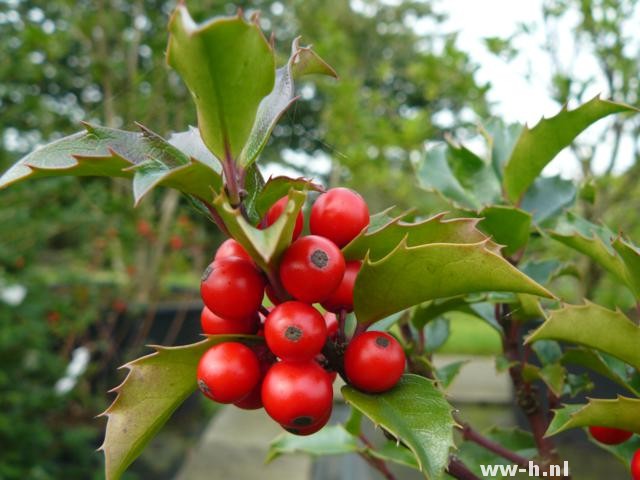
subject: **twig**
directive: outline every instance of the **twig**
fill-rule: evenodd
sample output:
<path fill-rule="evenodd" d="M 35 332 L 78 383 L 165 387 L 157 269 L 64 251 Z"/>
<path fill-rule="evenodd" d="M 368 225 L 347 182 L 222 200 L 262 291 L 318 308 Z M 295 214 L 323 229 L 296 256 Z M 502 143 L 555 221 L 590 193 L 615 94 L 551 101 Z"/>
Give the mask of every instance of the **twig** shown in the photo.
<path fill-rule="evenodd" d="M 521 467 L 527 467 L 529 463 L 529 460 L 508 449 L 484 436 L 475 430 L 469 425 L 465 423 L 460 423 L 463 439 L 473 442 Z"/>
<path fill-rule="evenodd" d="M 452 476 L 459 480 L 482 480 L 474 474 L 462 461 L 455 457 L 451 457 L 449 464 L 447 468 L 447 473 Z"/>

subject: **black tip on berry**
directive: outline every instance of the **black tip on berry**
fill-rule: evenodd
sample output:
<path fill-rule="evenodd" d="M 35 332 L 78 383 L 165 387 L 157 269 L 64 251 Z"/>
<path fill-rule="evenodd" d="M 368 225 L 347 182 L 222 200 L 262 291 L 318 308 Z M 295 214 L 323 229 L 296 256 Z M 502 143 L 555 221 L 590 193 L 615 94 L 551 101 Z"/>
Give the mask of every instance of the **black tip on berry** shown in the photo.
<path fill-rule="evenodd" d="M 303 427 L 310 426 L 313 424 L 314 420 L 312 417 L 308 416 L 301 416 L 294 419 L 293 418 L 292 424 L 297 427 Z"/>
<path fill-rule="evenodd" d="M 313 252 L 311 256 L 311 261 L 316 267 L 320 268 L 324 268 L 328 263 L 329 259 L 327 254 L 325 251 L 318 249 Z"/>
<path fill-rule="evenodd" d="M 299 327 L 295 326 L 289 326 L 285 331 L 284 335 L 286 339 L 290 340 L 291 341 L 296 342 L 302 338 L 303 334 L 302 330 Z"/>
<path fill-rule="evenodd" d="M 201 279 L 202 282 L 205 282 L 213 271 L 213 269 L 212 265 L 208 265 L 204 272 L 203 273 Z"/>
<path fill-rule="evenodd" d="M 380 336 L 375 339 L 375 343 L 379 346 L 383 348 L 387 348 L 389 346 L 389 342 L 390 343 L 388 338 L 381 336 Z"/>

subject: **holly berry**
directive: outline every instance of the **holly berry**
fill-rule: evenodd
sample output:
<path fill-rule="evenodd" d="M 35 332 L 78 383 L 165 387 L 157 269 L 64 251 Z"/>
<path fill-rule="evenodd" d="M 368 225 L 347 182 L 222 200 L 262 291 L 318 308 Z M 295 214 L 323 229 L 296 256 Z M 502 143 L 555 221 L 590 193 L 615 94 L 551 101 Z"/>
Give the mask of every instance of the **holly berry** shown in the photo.
<path fill-rule="evenodd" d="M 268 227 L 275 223 L 282 214 L 287 206 L 288 198 L 287 196 L 281 198 L 270 207 L 263 221 L 264 228 Z M 294 241 L 300 236 L 303 226 L 303 216 L 300 210 L 297 215 L 292 237 Z"/>
<path fill-rule="evenodd" d="M 180 250 L 183 248 L 183 242 L 182 238 L 178 235 L 172 235 L 169 241 L 170 248 L 175 251 Z"/>
<path fill-rule="evenodd" d="M 589 429 L 591 436 L 599 442 L 608 445 L 616 445 L 627 441 L 634 433 L 620 429 L 600 426 L 590 426 Z"/>
<path fill-rule="evenodd" d="M 260 366 L 257 356 L 249 347 L 237 342 L 224 342 L 212 347 L 204 353 L 199 362 L 197 370 L 197 382 L 200 389 L 208 398 L 220 403 L 232 403 L 240 401 L 249 394 L 259 381 L 260 375 Z"/>
<path fill-rule="evenodd" d="M 264 328 L 266 343 L 274 354 L 284 360 L 301 361 L 311 360 L 323 349 L 327 336 L 327 330 L 325 321 L 321 314 L 311 306 L 300 302 L 290 301 L 281 304 L 274 308 L 266 318 Z"/>
<path fill-rule="evenodd" d="M 260 306 L 264 295 L 265 282 L 261 274 L 253 264 L 244 259 L 236 257 L 227 257 L 216 260 L 209 265 L 203 274 L 201 286 L 201 296 L 206 306 L 214 313 L 224 318 L 240 320 L 254 315 Z"/>
<path fill-rule="evenodd" d="M 305 436 L 310 435 L 317 432 L 323 428 L 328 422 L 331 416 L 332 410 L 333 409 L 329 409 L 324 417 L 314 424 L 307 427 L 293 427 L 283 426 L 284 429 L 293 434 L 301 436 Z"/>
<path fill-rule="evenodd" d="M 271 366 L 275 363 L 276 359 L 274 355 L 269 350 L 265 345 L 258 345 L 251 347 L 258 359 L 260 367 L 260 377 L 258 382 L 249 394 L 241 400 L 233 404 L 241 409 L 252 410 L 262 408 L 261 390 L 264 377 Z"/>
<path fill-rule="evenodd" d="M 285 252 L 280 267 L 280 278 L 286 290 L 296 299 L 308 303 L 314 303 L 324 300 L 339 286 L 345 271 L 345 262 L 342 253 L 334 243 L 322 237 L 311 235 L 296 240 Z"/>
<path fill-rule="evenodd" d="M 329 376 L 314 360 L 306 362 L 279 362 L 272 366 L 265 376 L 262 387 L 262 399 L 265 410 L 269 416 L 286 428 L 291 429 L 303 429 L 317 425 L 331 412 L 333 397 L 332 385 Z"/>
<path fill-rule="evenodd" d="M 322 236 L 331 240 L 341 248 L 347 244 L 369 225 L 370 220 L 368 207 L 365 201 L 358 193 L 346 188 L 334 188 L 320 195 L 312 206 L 310 218 L 310 229 L 312 234 Z"/>
<path fill-rule="evenodd" d="M 214 259 L 217 260 L 228 257 L 237 257 L 242 258 L 248 261 L 253 262 L 252 258 L 250 256 L 241 244 L 235 240 L 230 238 L 226 240 L 221 244 L 216 252 Z"/>
<path fill-rule="evenodd" d="M 353 311 L 353 292 L 356 279 L 361 267 L 361 261 L 351 261 L 346 263 L 344 275 L 340 284 L 336 290 L 332 293 L 322 302 L 322 306 L 327 310 L 331 312 L 338 313 L 342 310 L 349 312 Z"/>
<path fill-rule="evenodd" d="M 325 320 L 327 331 L 327 335 L 329 338 L 333 338 L 338 334 L 339 325 L 337 317 L 334 313 L 330 312 L 326 312 L 323 316 Z"/>
<path fill-rule="evenodd" d="M 391 335 L 383 332 L 372 331 L 362 333 L 351 341 L 345 352 L 344 362 L 345 372 L 349 382 L 355 387 L 363 391 L 375 393 L 388 390 L 396 384 L 404 372 L 405 364 L 405 356 L 402 347 Z"/>
<path fill-rule="evenodd" d="M 632 478 L 632 480 L 640 480 L 640 449 L 637 449 L 632 458 L 630 467 Z"/>
<path fill-rule="evenodd" d="M 205 306 L 201 313 L 201 325 L 203 333 L 211 335 L 238 334 L 255 334 L 258 329 L 260 321 L 257 313 L 241 319 L 226 319 L 219 316 L 214 313 Z"/>

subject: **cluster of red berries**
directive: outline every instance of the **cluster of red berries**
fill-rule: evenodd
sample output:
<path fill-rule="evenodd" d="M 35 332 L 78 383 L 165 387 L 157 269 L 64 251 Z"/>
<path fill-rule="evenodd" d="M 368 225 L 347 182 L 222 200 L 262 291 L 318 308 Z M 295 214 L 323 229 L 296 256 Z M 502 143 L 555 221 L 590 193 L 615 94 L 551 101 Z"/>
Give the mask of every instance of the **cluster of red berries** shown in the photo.
<path fill-rule="evenodd" d="M 617 445 L 625 442 L 631 438 L 633 434 L 633 432 L 615 428 L 599 426 L 590 426 L 589 431 L 592 437 L 599 442 L 608 445 Z M 631 470 L 632 480 L 640 480 L 640 449 L 638 449 L 633 456 L 630 467 Z"/>
<path fill-rule="evenodd" d="M 368 207 L 360 195 L 346 188 L 334 188 L 320 195 L 312 206 L 309 224 L 311 235 L 300 237 L 304 220 L 301 211 L 297 216 L 291 244 L 280 260 L 278 285 L 272 285 L 240 244 L 232 239 L 226 240 L 217 250 L 214 260 L 205 271 L 201 285 L 201 295 L 205 305 L 201 318 L 203 332 L 210 335 L 233 334 L 256 334 L 264 337 L 265 344 L 247 346 L 239 342 L 224 342 L 211 347 L 201 358 L 197 370 L 198 387 L 208 398 L 220 403 L 232 403 L 241 408 L 250 409 L 264 408 L 268 415 L 290 432 L 306 436 L 321 429 L 330 417 L 333 401 L 333 382 L 337 376 L 322 353 L 327 342 L 337 342 L 344 351 L 344 361 L 336 368 L 344 371 L 350 385 L 368 392 L 380 392 L 390 389 L 397 383 L 405 368 L 405 356 L 402 347 L 391 335 L 383 332 L 364 332 L 354 337 L 345 348 L 337 334 L 345 325 L 339 325 L 337 313 L 343 321 L 346 313 L 353 310 L 353 289 L 361 265 L 359 261 L 345 262 L 341 249 L 370 224 Z M 284 196 L 269 209 L 258 228 L 268 228 L 282 215 L 288 199 Z M 269 310 L 262 305 L 265 292 L 274 306 Z M 320 304 L 327 313 L 322 314 L 312 304 Z"/>

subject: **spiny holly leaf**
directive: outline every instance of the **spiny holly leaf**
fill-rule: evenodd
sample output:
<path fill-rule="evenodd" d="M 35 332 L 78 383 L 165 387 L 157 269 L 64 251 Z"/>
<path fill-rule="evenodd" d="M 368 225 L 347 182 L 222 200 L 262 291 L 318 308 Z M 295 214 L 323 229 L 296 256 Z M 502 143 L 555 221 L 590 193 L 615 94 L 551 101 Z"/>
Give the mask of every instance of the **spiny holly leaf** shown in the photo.
<path fill-rule="evenodd" d="M 169 137 L 168 142 L 179 150 L 185 155 L 207 166 L 212 170 L 218 173 L 222 172 L 220 162 L 206 146 L 203 141 L 199 131 L 197 127 L 189 126 L 188 131 L 172 133 Z"/>
<path fill-rule="evenodd" d="M 254 203 L 254 208 L 259 218 L 264 217 L 270 207 L 277 201 L 288 194 L 291 189 L 310 191 L 323 191 L 323 186 L 314 183 L 310 180 L 303 178 L 293 178 L 282 176 L 270 178 L 259 193 Z"/>
<path fill-rule="evenodd" d="M 131 132 L 84 124 L 86 130 L 63 138 L 35 150 L 16 163 L 0 177 L 0 189 L 29 178 L 70 175 L 82 176 L 132 177 L 133 173 L 124 171 L 128 167 L 146 160 L 148 152 L 141 133 Z"/>
<path fill-rule="evenodd" d="M 107 480 L 114 480 L 119 478 L 130 464 L 135 460 L 147 444 L 164 424 L 175 410 L 196 388 L 196 371 L 198 362 L 203 353 L 213 345 L 226 341 L 242 339 L 248 341 L 259 341 L 258 337 L 240 336 L 212 336 L 198 343 L 179 347 L 154 347 L 157 351 L 125 365 L 129 372 L 123 383 L 113 390 L 117 395 L 116 399 L 102 415 L 108 418 L 104 442 L 100 448 L 105 454 L 105 470 Z"/>
<path fill-rule="evenodd" d="M 531 213 L 533 217 L 534 222 L 539 225 L 549 221 L 561 213 L 572 205 L 576 198 L 576 188 L 573 181 L 568 180 L 564 180 L 559 176 L 552 177 L 538 177 L 527 191 L 521 203 L 521 208 Z"/>
<path fill-rule="evenodd" d="M 559 224 L 554 231 L 549 232 L 550 236 L 560 242 L 590 257 L 626 285 L 634 294 L 640 300 L 640 250 L 628 242 L 620 238 L 605 226 L 595 225 L 576 215 L 569 213 L 563 223 Z"/>
<path fill-rule="evenodd" d="M 593 350 L 584 348 L 573 348 L 567 350 L 562 357 L 561 363 L 579 365 L 585 367 L 611 380 L 620 385 L 636 396 L 640 396 L 640 389 L 632 384 L 629 377 L 628 372 L 626 372 L 626 364 L 619 361 L 621 368 L 613 368 L 611 365 L 612 356 L 606 360 L 603 354 Z"/>
<path fill-rule="evenodd" d="M 261 230 L 247 222 L 239 209 L 233 209 L 223 191 L 214 201 L 214 207 L 222 219 L 226 227 L 234 239 L 238 241 L 247 251 L 258 265 L 265 271 L 273 271 L 279 260 L 281 255 L 291 242 L 296 217 L 306 199 L 306 193 L 292 189 L 289 194 L 289 200 L 282 215 L 268 228 Z"/>
<path fill-rule="evenodd" d="M 308 436 L 299 436 L 288 433 L 284 433 L 278 436 L 271 444 L 265 460 L 267 464 L 283 454 L 296 453 L 303 453 L 316 456 L 344 454 L 356 452 L 360 450 L 356 437 L 346 431 L 342 425 L 332 425 L 325 427 L 318 432 Z"/>
<path fill-rule="evenodd" d="M 531 224 L 531 215 L 524 211 L 514 207 L 497 205 L 493 205 L 482 209 L 478 215 L 484 218 L 479 222 L 478 227 L 487 234 L 500 245 L 504 245 L 504 255 L 508 256 L 513 254 L 525 246 L 529 240 Z"/>
<path fill-rule="evenodd" d="M 569 342 L 600 350 L 620 359 L 640 370 L 640 327 L 627 318 L 622 312 L 610 310 L 598 305 L 589 302 L 584 305 L 568 305 L 561 309 L 552 311 L 545 323 L 536 330 L 525 341 L 529 343 L 542 339 L 551 339 Z"/>
<path fill-rule="evenodd" d="M 367 253 L 371 260 L 378 260 L 391 252 L 405 239 L 409 247 L 434 243 L 471 244 L 486 241 L 486 248 L 497 253 L 500 253 L 500 245 L 488 240 L 486 236 L 476 228 L 480 219 L 464 218 L 443 220 L 445 213 L 441 213 L 426 220 L 414 223 L 403 222 L 405 214 L 390 219 L 381 226 L 371 227 L 362 232 L 342 250 L 347 260 L 363 259 Z"/>
<path fill-rule="evenodd" d="M 275 64 L 274 53 L 256 22 L 247 23 L 241 16 L 216 18 L 201 24 L 195 24 L 184 4 L 179 4 L 171 16 L 169 23 L 170 36 L 167 51 L 167 61 L 180 74 L 193 96 L 198 112 L 198 124 L 203 140 L 216 157 L 223 160 L 237 160 L 251 133 L 260 103 L 273 89 L 275 78 Z"/>
<path fill-rule="evenodd" d="M 532 364 L 528 363 L 524 365 L 523 372 L 523 376 L 526 381 L 530 383 L 536 380 L 542 380 L 554 394 L 559 397 L 563 395 L 567 373 L 564 367 L 558 363 L 548 364 L 541 368 Z"/>
<path fill-rule="evenodd" d="M 245 179 L 245 186 L 246 196 L 243 200 L 243 204 L 247 217 L 252 225 L 258 225 L 262 217 L 256 209 L 256 202 L 265 186 L 265 182 L 261 172 L 255 163 L 247 168 Z"/>
<path fill-rule="evenodd" d="M 374 261 L 367 257 L 363 263 L 354 288 L 354 299 L 355 313 L 359 323 L 370 324 L 391 314 L 432 299 L 442 298 L 478 292 L 499 291 L 527 293 L 547 297 L 554 297 L 548 291 L 520 272 L 502 257 L 486 248 L 486 242 L 474 244 L 431 244 L 409 247 L 404 239 L 396 249 L 380 260 Z"/>
<path fill-rule="evenodd" d="M 245 166 L 253 163 L 266 144 L 273 129 L 281 116 L 298 97 L 294 97 L 294 81 L 305 75 L 314 74 L 321 74 L 337 78 L 335 71 L 309 47 L 301 47 L 299 43 L 300 37 L 293 40 L 291 55 L 286 65 L 277 70 L 275 76 L 275 84 L 272 91 L 260 102 L 252 129 L 245 146 L 240 155 L 239 163 Z"/>
<path fill-rule="evenodd" d="M 387 462 L 392 462 L 407 467 L 419 470 L 419 466 L 415 456 L 409 449 L 392 441 L 388 441 L 381 446 L 374 448 L 369 448 L 365 450 L 374 457 Z"/>
<path fill-rule="evenodd" d="M 449 142 L 438 144 L 427 149 L 423 158 L 416 167 L 419 184 L 428 191 L 435 191 L 456 206 L 468 209 L 477 210 L 486 205 L 497 203 L 501 196 L 500 184 L 492 167 L 484 160 L 466 148 Z"/>
<path fill-rule="evenodd" d="M 406 444 L 416 457 L 420 469 L 429 480 L 441 479 L 449 460 L 449 452 L 453 445 L 453 430 L 455 423 L 452 416 L 452 408 L 432 381 L 416 375 L 406 374 L 394 388 L 381 394 L 367 394 L 348 386 L 342 387 L 342 393 L 346 401 L 355 408 L 360 411 L 377 425 L 379 425 Z"/>
<path fill-rule="evenodd" d="M 554 411 L 554 417 L 545 435 L 551 436 L 572 428 L 591 426 L 602 426 L 616 428 L 640 434 L 640 399 L 635 399 L 619 396 L 615 399 L 589 399 L 587 404 L 575 405 L 569 405 Z"/>
<path fill-rule="evenodd" d="M 480 126 L 480 132 L 484 137 L 489 147 L 491 154 L 491 164 L 497 178 L 502 182 L 504 166 L 509 158 L 524 126 L 518 123 L 508 124 L 498 118 L 494 118 Z"/>
<path fill-rule="evenodd" d="M 563 149 L 569 145 L 579 134 L 596 121 L 611 114 L 623 112 L 638 112 L 637 108 L 624 104 L 600 99 L 598 96 L 574 110 L 570 110 L 565 106 L 557 116 L 541 120 L 534 128 L 524 128 L 504 168 L 503 186 L 508 199 L 516 204 L 549 162 Z"/>

